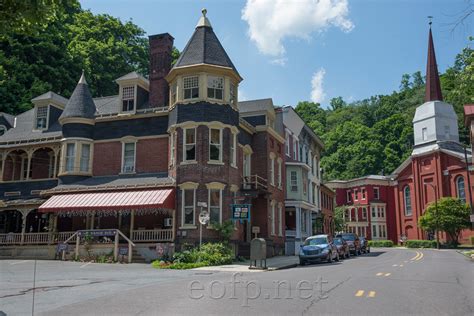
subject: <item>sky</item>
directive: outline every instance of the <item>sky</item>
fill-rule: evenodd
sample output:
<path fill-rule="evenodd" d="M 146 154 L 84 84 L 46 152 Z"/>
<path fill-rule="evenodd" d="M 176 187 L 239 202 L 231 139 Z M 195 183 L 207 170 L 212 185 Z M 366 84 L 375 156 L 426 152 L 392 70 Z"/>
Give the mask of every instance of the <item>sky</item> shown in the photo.
<path fill-rule="evenodd" d="M 295 105 L 300 101 L 312 101 L 321 103 L 323 107 L 328 107 L 331 98 L 340 96 L 348 102 L 364 99 L 373 95 L 388 94 L 398 89 L 403 74 L 421 71 L 425 75 L 428 35 L 428 16 L 434 16 L 432 26 L 438 66 L 441 72 L 453 65 L 456 55 L 469 44 L 468 37 L 474 34 L 472 30 L 474 17 L 453 30 L 453 25 L 469 4 L 468 0 L 216 0 L 209 1 L 190 0 L 82 0 L 80 5 L 96 14 L 105 13 L 119 18 L 123 21 L 131 20 L 149 35 L 168 32 L 175 38 L 175 45 L 181 52 L 191 36 L 204 7 L 215 32 L 243 79 L 239 87 L 239 100 L 272 98 L 275 105 Z"/>

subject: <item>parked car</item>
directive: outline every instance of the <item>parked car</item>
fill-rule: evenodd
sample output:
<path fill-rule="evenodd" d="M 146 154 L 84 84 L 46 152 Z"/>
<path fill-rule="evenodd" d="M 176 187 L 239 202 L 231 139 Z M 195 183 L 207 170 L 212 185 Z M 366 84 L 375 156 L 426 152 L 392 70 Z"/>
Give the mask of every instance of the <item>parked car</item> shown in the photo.
<path fill-rule="evenodd" d="M 336 247 L 332 241 L 332 238 L 328 235 L 316 235 L 307 238 L 304 243 L 300 248 L 299 259 L 301 265 L 305 265 L 308 262 L 320 262 L 325 261 L 329 263 L 333 262 L 333 260 L 339 261 L 340 257 Z"/>
<path fill-rule="evenodd" d="M 368 240 L 364 237 L 359 237 L 361 248 L 362 253 L 370 253 L 370 247 L 368 243 Z"/>
<path fill-rule="evenodd" d="M 350 256 L 350 252 L 348 244 L 343 238 L 334 238 L 334 244 L 336 247 L 339 254 L 340 258 L 349 258 Z"/>
<path fill-rule="evenodd" d="M 353 233 L 340 233 L 342 234 L 337 234 L 336 237 L 338 237 L 342 238 L 347 242 L 349 247 L 350 253 L 356 256 L 360 255 L 361 254 L 360 241 L 358 235 Z"/>

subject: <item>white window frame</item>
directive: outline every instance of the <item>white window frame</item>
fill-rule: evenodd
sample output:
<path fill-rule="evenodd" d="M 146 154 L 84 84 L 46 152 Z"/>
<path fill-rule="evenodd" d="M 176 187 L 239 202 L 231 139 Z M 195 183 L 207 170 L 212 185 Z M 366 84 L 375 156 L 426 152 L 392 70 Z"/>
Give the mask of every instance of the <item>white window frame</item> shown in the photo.
<path fill-rule="evenodd" d="M 373 223 L 372 228 L 372 238 L 378 238 L 377 229 L 377 225 L 374 225 Z"/>
<path fill-rule="evenodd" d="M 465 203 L 466 202 L 465 183 L 464 177 L 461 175 L 456 178 L 456 197 Z M 461 192 L 460 183 L 462 179 L 462 190 Z M 462 191 L 462 195 L 461 193 Z"/>
<path fill-rule="evenodd" d="M 122 144 L 122 162 L 121 173 L 126 173 L 124 174 L 131 173 L 135 173 L 136 171 L 136 147 L 137 142 L 135 141 L 123 141 Z M 131 168 L 126 168 L 129 170 L 126 170 L 125 161 L 125 153 L 126 145 L 128 145 L 129 144 L 133 144 L 134 151 L 133 160 L 133 167 Z"/>
<path fill-rule="evenodd" d="M 352 202 L 352 192 L 351 190 L 347 190 L 346 193 L 346 200 L 348 203 Z"/>
<path fill-rule="evenodd" d="M 380 198 L 380 191 L 379 187 L 374 187 L 373 189 L 374 195 L 374 199 L 379 200 Z"/>
<path fill-rule="evenodd" d="M 134 112 L 136 108 L 136 87 L 137 86 L 133 85 L 122 86 L 122 98 L 121 111 L 125 113 Z M 127 102 L 127 107 L 125 110 L 124 107 L 124 101 Z M 132 107 L 130 110 L 130 102 L 132 102 Z M 133 93 L 132 95 L 130 92 L 131 90 Z"/>
<path fill-rule="evenodd" d="M 407 184 L 403 189 L 404 207 L 404 212 L 405 216 L 412 216 L 413 210 L 412 212 L 411 195 L 411 190 L 409 186 Z M 407 189 L 408 191 L 408 197 L 409 203 L 407 203 Z"/>
<path fill-rule="evenodd" d="M 233 167 L 237 167 L 237 134 L 233 132 L 231 138 L 232 136 L 230 147 L 230 165 Z"/>
<path fill-rule="evenodd" d="M 178 90 L 178 86 L 176 82 L 170 86 L 170 106 L 171 106 L 177 102 Z"/>
<path fill-rule="evenodd" d="M 175 131 L 170 134 L 170 166 L 174 166 L 175 164 L 175 152 L 176 148 L 175 145 L 176 139 L 175 141 L 176 135 Z"/>
<path fill-rule="evenodd" d="M 358 201 L 358 189 L 354 189 L 354 201 Z"/>
<path fill-rule="evenodd" d="M 218 100 L 220 101 L 224 100 L 224 78 L 220 76 L 216 76 L 208 75 L 207 78 L 207 97 L 210 99 Z M 220 98 L 216 97 L 216 93 L 220 90 L 221 96 Z"/>
<path fill-rule="evenodd" d="M 297 171 L 290 171 L 290 188 L 291 192 L 298 192 L 299 188 L 298 187 L 298 176 Z"/>
<path fill-rule="evenodd" d="M 80 164 L 80 172 L 90 172 L 90 161 L 92 148 L 91 144 L 85 143 L 81 143 L 81 147 Z M 84 147 L 87 146 L 89 147 L 88 151 L 89 150 L 87 157 L 85 156 L 84 155 Z M 85 169 L 83 168 L 85 165 Z"/>
<path fill-rule="evenodd" d="M 222 222 L 222 196 L 223 191 L 222 189 L 210 188 L 208 190 L 208 201 L 209 213 L 210 217 L 212 215 L 211 208 L 211 191 L 219 191 L 219 219 L 218 223 L 221 224 Z M 210 220 L 209 224 L 212 226 L 212 222 Z"/>
<path fill-rule="evenodd" d="M 272 156 L 270 158 L 270 184 L 273 186 L 275 186 L 275 158 L 276 157 Z"/>
<path fill-rule="evenodd" d="M 182 197 L 181 196 L 182 201 L 182 205 L 181 212 L 182 210 L 181 222 L 181 226 L 184 227 L 193 227 L 195 226 L 196 212 L 196 189 L 188 188 L 186 189 L 181 189 Z M 192 191 L 193 197 L 193 203 L 192 208 L 193 216 L 193 220 L 192 224 L 185 223 L 185 215 L 186 209 L 190 207 L 185 205 L 185 201 L 186 201 L 185 197 L 186 191 Z"/>
<path fill-rule="evenodd" d="M 183 100 L 192 100 L 199 99 L 200 94 L 199 83 L 199 76 L 195 75 L 193 76 L 187 76 L 183 78 Z M 190 97 L 186 98 L 186 93 L 189 89 L 191 96 Z M 193 92 L 197 92 L 197 97 L 193 97 Z M 197 89 L 196 90 L 196 91 L 193 90 Z"/>
<path fill-rule="evenodd" d="M 231 105 L 235 105 L 236 103 L 236 85 L 231 82 L 229 86 L 229 102 Z"/>
<path fill-rule="evenodd" d="M 208 156 L 209 162 L 217 162 L 221 163 L 222 161 L 223 153 L 222 155 L 223 143 L 223 130 L 219 128 L 214 128 L 210 127 L 209 129 L 209 133 L 208 152 Z M 214 131 L 218 131 L 219 133 L 219 143 L 217 144 L 213 144 L 211 143 L 212 137 L 212 132 Z M 215 159 L 211 159 L 211 147 L 213 146 L 219 149 L 218 156 L 219 154 L 219 156 L 217 160 Z"/>
<path fill-rule="evenodd" d="M 423 127 L 422 130 L 422 140 L 425 141 L 428 139 L 427 128 L 428 127 Z"/>
<path fill-rule="evenodd" d="M 279 203 L 278 206 L 278 236 L 282 237 L 283 235 L 283 212 L 282 208 L 283 208 L 281 203 Z"/>
<path fill-rule="evenodd" d="M 183 162 L 194 162 L 196 161 L 197 151 L 197 144 L 196 140 L 197 136 L 197 128 L 193 127 L 194 128 L 184 128 L 183 131 Z M 187 154 L 187 146 L 194 146 L 194 159 L 188 159 Z M 187 143 L 187 133 L 189 130 L 193 130 L 194 132 L 194 143 Z"/>
<path fill-rule="evenodd" d="M 28 157 L 25 153 L 21 158 L 21 167 L 20 180 L 27 180 L 31 178 L 32 169 L 30 165 L 30 167 L 29 173 L 28 170 Z"/>
<path fill-rule="evenodd" d="M 271 221 L 271 230 L 270 234 L 273 236 L 275 236 L 275 230 L 276 232 L 275 225 L 275 202 L 273 199 L 270 204 L 271 204 L 270 223 Z"/>
<path fill-rule="evenodd" d="M 49 119 L 49 105 L 43 105 L 39 106 L 36 106 L 35 111 L 35 117 L 34 126 L 34 130 L 46 130 L 48 129 Z M 40 118 L 43 119 L 44 119 L 44 126 L 38 126 L 38 123 Z M 40 113 L 43 115 L 40 117 L 39 118 L 40 111 L 40 110 L 43 111 L 44 109 L 44 113 Z"/>
<path fill-rule="evenodd" d="M 277 161 L 278 166 L 277 173 L 278 171 L 277 184 L 279 189 L 282 189 L 282 162 L 281 158 L 278 158 Z"/>
<path fill-rule="evenodd" d="M 366 200 L 367 196 L 366 194 L 367 194 L 366 190 L 367 189 L 363 188 L 361 190 L 361 200 Z"/>
<path fill-rule="evenodd" d="M 297 140 L 294 136 L 293 139 L 293 159 L 295 160 L 299 160 L 297 159 L 298 151 L 298 147 Z"/>
<path fill-rule="evenodd" d="M 74 172 L 75 167 L 76 153 L 76 143 L 66 143 L 65 150 L 65 157 L 64 172 Z M 68 153 L 68 147 L 72 145 L 73 151 L 72 155 L 69 156 Z M 71 170 L 67 167 L 70 165 L 72 165 L 72 169 Z M 67 163 L 70 162 L 72 163 Z"/>

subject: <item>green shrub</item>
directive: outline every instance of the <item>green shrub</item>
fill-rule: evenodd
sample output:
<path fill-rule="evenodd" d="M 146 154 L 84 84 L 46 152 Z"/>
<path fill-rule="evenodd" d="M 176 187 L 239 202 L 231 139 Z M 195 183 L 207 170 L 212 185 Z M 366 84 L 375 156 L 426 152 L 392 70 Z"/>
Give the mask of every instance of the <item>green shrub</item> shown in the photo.
<path fill-rule="evenodd" d="M 367 242 L 370 247 L 393 247 L 394 244 L 393 241 L 389 240 L 371 240 Z"/>
<path fill-rule="evenodd" d="M 408 240 L 405 242 L 405 246 L 409 248 L 435 248 L 436 246 L 436 241 L 432 240 Z"/>
<path fill-rule="evenodd" d="M 194 263 L 174 263 L 167 267 L 169 269 L 180 269 L 178 270 L 187 269 L 191 269 L 201 267 L 208 266 L 210 265 L 206 262 L 198 262 Z"/>
<path fill-rule="evenodd" d="M 474 245 L 474 236 L 470 236 L 469 240 L 470 238 L 470 244 L 473 245 Z"/>
<path fill-rule="evenodd" d="M 221 243 L 207 243 L 202 245 L 201 250 L 198 251 L 198 254 L 200 261 L 205 261 L 209 263 L 209 265 L 218 265 L 229 264 L 233 262 L 234 257 L 232 251 L 230 247 Z"/>

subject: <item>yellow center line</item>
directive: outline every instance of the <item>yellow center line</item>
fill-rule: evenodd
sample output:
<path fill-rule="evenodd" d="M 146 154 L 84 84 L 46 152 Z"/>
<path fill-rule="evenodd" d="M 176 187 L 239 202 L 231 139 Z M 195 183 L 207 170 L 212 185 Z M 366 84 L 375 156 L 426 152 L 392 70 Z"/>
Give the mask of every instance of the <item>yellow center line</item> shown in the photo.
<path fill-rule="evenodd" d="M 376 293 L 375 291 L 370 291 L 367 297 L 371 298 L 375 297 Z"/>
<path fill-rule="evenodd" d="M 364 292 L 364 290 L 358 290 L 355 295 L 356 297 L 360 297 L 363 296 Z"/>
<path fill-rule="evenodd" d="M 420 254 L 417 250 L 416 252 L 416 256 L 410 259 L 411 260 L 416 260 L 419 256 Z"/>
<path fill-rule="evenodd" d="M 385 276 L 386 277 L 391 275 L 391 273 L 386 273 Z"/>
<path fill-rule="evenodd" d="M 424 255 L 421 251 L 420 253 L 420 257 L 415 260 L 417 261 L 421 260 L 424 256 Z"/>

